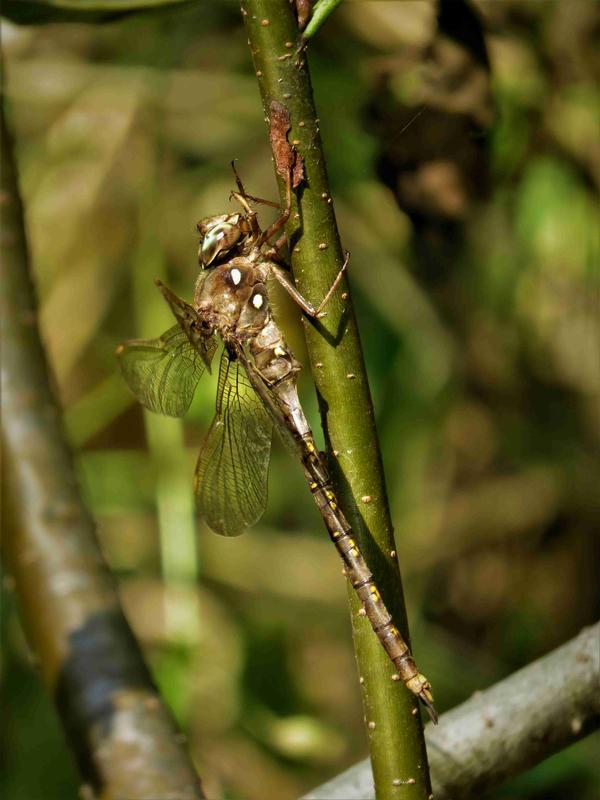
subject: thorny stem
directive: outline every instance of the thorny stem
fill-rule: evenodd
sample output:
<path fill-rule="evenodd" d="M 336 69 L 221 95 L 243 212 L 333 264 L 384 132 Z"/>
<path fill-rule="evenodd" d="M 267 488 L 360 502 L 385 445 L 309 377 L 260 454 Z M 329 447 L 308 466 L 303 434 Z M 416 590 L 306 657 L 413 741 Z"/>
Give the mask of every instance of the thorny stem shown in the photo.
<path fill-rule="evenodd" d="M 372 406 L 359 337 L 346 276 L 328 305 L 325 319 L 305 322 L 305 330 L 326 439 L 335 458 L 330 459 L 333 476 L 344 510 L 385 601 L 407 642 L 408 626 Z M 288 0 L 243 0 L 242 9 L 266 117 L 273 99 L 286 106 L 291 115 L 292 128 L 289 137 L 304 160 L 306 179 L 296 195 L 287 229 L 296 284 L 304 296 L 317 307 L 344 263 L 331 199 L 307 63 L 293 11 Z M 378 798 L 400 800 L 429 798 L 430 786 L 423 732 L 415 698 L 400 684 L 391 680 L 394 670 L 367 620 L 359 614 L 359 605 L 350 590 L 354 642 L 361 684 L 373 772 Z M 282 201 L 285 189 L 280 181 Z"/>
<path fill-rule="evenodd" d="M 600 658 L 598 650 L 600 622 L 580 632 L 574 639 L 442 715 L 438 727 L 428 727 L 426 734 L 435 800 L 464 800 L 483 796 L 506 781 L 600 728 Z M 370 764 L 366 759 L 305 796 L 302 800 L 371 800 L 374 796 Z"/>
<path fill-rule="evenodd" d="M 37 313 L 29 263 L 23 216 L 10 138 L 5 128 L 2 108 L 2 257 L 0 277 L 0 317 L 2 325 L 2 429 L 7 515 L 2 549 L 12 576 L 31 643 L 39 659 L 42 677 L 53 698 L 83 776 L 88 783 L 87 795 L 100 796 L 106 800 L 168 797 L 174 800 L 200 800 L 204 796 L 197 776 L 181 744 L 175 724 L 152 683 L 137 644 L 121 610 L 113 582 L 100 554 L 93 522 L 79 494 L 72 458 L 64 439 L 59 412 L 50 385 L 48 369 L 37 326 Z"/>

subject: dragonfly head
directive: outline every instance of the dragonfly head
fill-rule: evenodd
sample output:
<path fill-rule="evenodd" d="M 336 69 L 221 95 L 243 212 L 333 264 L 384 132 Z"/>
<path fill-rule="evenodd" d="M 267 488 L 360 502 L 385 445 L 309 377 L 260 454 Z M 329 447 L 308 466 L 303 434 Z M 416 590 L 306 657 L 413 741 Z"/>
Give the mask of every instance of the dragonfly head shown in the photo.
<path fill-rule="evenodd" d="M 235 213 L 205 218 L 196 224 L 201 237 L 198 255 L 200 265 L 205 268 L 210 266 L 218 257 L 230 251 L 239 241 L 246 232 L 243 224 L 244 220 L 240 213 Z"/>

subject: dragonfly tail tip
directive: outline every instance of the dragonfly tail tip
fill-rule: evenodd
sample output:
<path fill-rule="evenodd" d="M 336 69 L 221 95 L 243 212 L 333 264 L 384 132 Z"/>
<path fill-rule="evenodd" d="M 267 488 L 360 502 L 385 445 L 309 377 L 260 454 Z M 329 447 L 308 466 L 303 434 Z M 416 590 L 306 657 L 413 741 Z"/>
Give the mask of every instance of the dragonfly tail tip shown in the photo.
<path fill-rule="evenodd" d="M 438 715 L 434 706 L 431 700 L 424 692 L 420 692 L 419 698 L 425 707 L 430 718 L 433 724 L 436 725 L 438 724 Z"/>

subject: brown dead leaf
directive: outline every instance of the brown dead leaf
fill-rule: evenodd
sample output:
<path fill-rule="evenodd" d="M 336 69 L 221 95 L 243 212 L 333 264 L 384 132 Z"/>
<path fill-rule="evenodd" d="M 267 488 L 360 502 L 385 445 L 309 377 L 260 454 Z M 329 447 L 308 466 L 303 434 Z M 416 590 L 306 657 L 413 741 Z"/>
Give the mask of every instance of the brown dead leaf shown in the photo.
<path fill-rule="evenodd" d="M 291 127 L 291 119 L 289 109 L 277 100 L 272 100 L 270 107 L 270 140 L 277 172 L 281 177 L 287 177 L 291 172 L 293 188 L 297 188 L 304 179 L 304 168 L 303 159 L 297 151 L 289 142 L 287 137 Z"/>

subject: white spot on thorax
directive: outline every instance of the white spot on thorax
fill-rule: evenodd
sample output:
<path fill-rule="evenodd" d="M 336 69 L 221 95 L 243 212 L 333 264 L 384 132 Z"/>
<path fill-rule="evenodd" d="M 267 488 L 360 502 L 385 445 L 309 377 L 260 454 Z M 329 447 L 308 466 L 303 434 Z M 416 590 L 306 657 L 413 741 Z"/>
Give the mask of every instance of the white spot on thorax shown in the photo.
<path fill-rule="evenodd" d="M 252 299 L 252 303 L 255 308 L 259 309 L 263 306 L 264 300 L 263 296 L 260 294 L 256 294 Z"/>
<path fill-rule="evenodd" d="M 232 268 L 230 273 L 232 282 L 236 286 L 240 284 L 242 276 L 240 270 L 236 268 Z"/>

